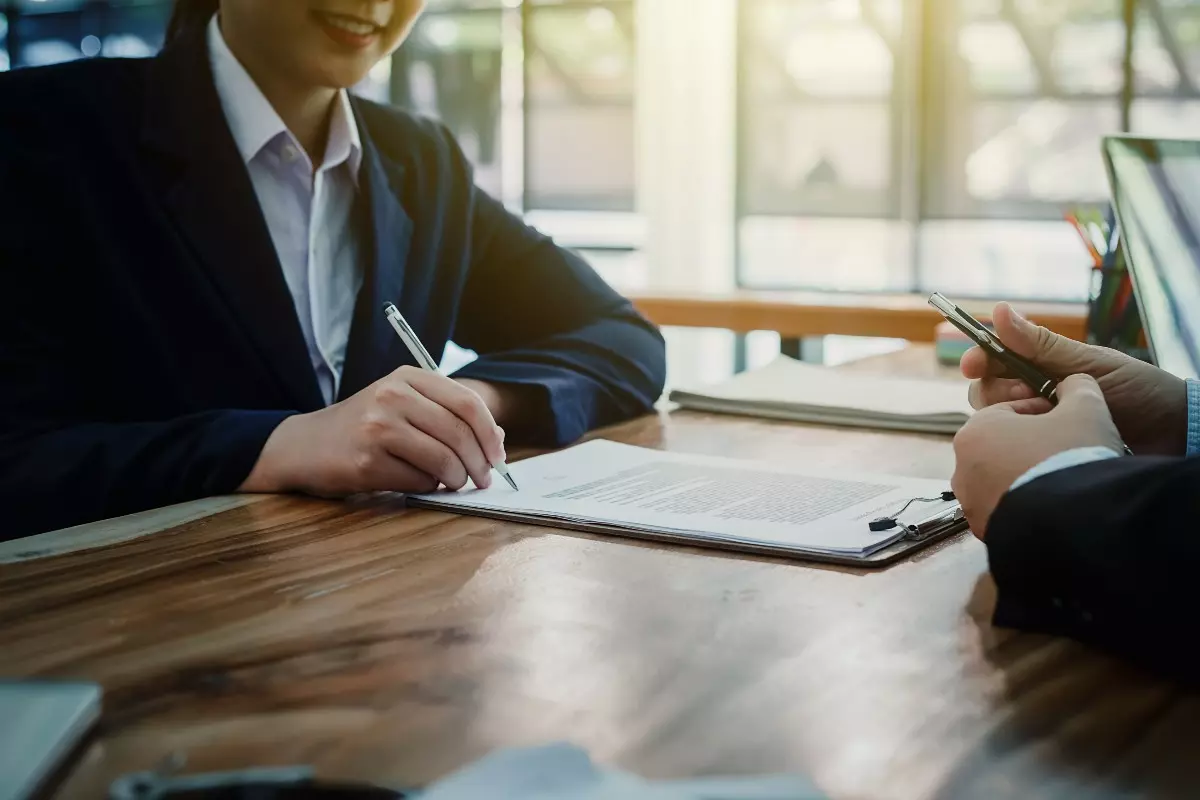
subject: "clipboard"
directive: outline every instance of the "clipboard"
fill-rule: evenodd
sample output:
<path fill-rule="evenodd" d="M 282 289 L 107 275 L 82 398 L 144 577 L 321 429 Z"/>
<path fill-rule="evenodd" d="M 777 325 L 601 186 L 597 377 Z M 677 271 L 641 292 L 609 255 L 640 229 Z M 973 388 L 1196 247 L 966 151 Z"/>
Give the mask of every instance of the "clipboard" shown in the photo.
<path fill-rule="evenodd" d="M 699 535 L 649 531 L 597 523 L 536 518 L 517 513 L 493 509 L 451 507 L 428 498 L 412 496 L 405 499 L 408 506 L 456 514 L 620 538 L 626 538 L 735 553 L 871 569 L 883 568 L 899 562 L 932 545 L 968 531 L 969 525 L 959 504 L 906 522 L 897 518 L 897 524 L 905 530 L 902 537 L 888 546 L 862 556 L 813 551 L 806 549 L 711 538 Z"/>

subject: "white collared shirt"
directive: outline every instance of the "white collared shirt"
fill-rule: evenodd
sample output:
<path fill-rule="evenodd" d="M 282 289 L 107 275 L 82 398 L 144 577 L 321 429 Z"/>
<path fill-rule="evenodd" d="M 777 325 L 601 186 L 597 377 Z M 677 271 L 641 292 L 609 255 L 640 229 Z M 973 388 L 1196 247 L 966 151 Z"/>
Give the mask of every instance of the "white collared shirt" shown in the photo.
<path fill-rule="evenodd" d="M 307 154 L 225 42 L 215 15 L 207 30 L 209 56 L 217 92 L 235 143 L 246 165 L 297 312 L 313 368 L 326 403 L 332 403 L 338 394 L 356 300 L 363 278 L 351 217 L 362 159 L 362 144 L 346 91 L 341 91 L 332 111 L 324 160 L 315 170 Z"/>

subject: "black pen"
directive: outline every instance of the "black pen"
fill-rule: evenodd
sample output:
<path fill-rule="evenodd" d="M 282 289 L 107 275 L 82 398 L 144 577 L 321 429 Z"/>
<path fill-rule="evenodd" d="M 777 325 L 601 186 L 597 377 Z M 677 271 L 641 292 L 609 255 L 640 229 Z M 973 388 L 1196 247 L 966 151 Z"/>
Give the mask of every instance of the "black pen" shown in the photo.
<path fill-rule="evenodd" d="M 927 301 L 952 324 L 968 337 L 990 357 L 1000 362 L 1012 375 L 1021 380 L 1039 395 L 1055 406 L 1058 402 L 1057 392 L 1058 381 L 1042 372 L 1033 362 L 1005 346 L 991 330 L 939 293 L 934 292 Z M 1132 449 L 1123 444 L 1125 455 L 1133 455 Z"/>

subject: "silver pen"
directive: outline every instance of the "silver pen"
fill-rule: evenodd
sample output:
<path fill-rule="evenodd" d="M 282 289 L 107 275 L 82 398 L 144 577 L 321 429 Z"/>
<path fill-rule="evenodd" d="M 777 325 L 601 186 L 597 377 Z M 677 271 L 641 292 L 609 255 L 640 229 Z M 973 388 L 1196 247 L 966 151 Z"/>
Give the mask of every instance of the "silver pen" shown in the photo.
<path fill-rule="evenodd" d="M 433 359 L 420 341 L 415 332 L 400 313 L 394 304 L 389 303 L 384 306 L 385 314 L 389 322 L 420 367 L 427 371 L 440 374 L 439 365 Z M 506 464 L 502 461 L 491 465 L 514 490 L 519 490 Z"/>

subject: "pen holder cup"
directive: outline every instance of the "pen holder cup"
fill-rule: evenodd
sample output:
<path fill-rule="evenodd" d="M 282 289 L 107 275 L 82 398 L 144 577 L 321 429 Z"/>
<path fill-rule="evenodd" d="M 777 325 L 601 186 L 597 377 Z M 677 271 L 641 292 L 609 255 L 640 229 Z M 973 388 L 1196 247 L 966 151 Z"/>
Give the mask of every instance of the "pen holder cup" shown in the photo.
<path fill-rule="evenodd" d="M 1114 265 L 1094 268 L 1092 272 L 1092 287 L 1089 297 L 1086 330 L 1086 341 L 1090 344 L 1111 348 L 1147 362 L 1151 360 L 1142 321 L 1134 293 L 1131 277 L 1122 258 L 1116 258 Z"/>

